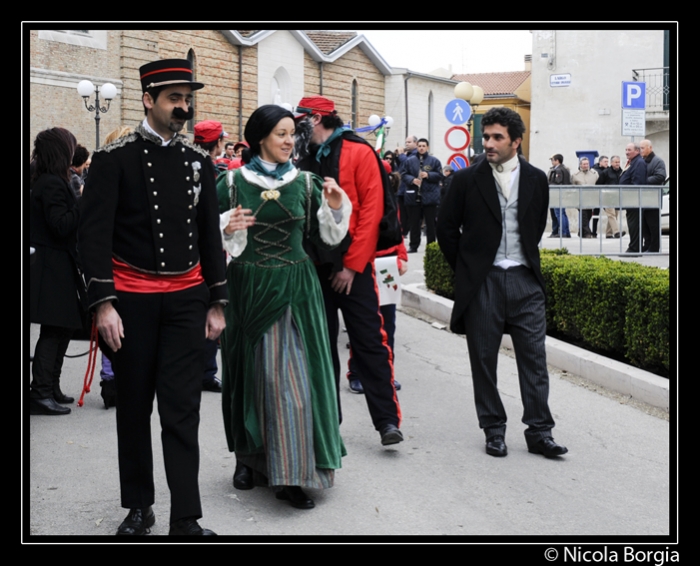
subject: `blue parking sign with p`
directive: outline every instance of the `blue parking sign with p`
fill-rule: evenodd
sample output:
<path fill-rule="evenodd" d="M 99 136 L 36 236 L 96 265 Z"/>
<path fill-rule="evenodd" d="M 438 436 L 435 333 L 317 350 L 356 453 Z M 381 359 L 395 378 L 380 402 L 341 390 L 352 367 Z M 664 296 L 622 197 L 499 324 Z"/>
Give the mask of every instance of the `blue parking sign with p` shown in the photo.
<path fill-rule="evenodd" d="M 645 102 L 646 98 L 645 93 L 646 87 L 646 83 L 642 82 L 622 82 L 622 108 L 645 109 Z"/>

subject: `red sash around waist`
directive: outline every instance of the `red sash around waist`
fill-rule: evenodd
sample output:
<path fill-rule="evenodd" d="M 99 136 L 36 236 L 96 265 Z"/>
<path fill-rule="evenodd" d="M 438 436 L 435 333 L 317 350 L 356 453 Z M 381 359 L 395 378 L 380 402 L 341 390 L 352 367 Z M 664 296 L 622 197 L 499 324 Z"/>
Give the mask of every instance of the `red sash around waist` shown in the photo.
<path fill-rule="evenodd" d="M 166 293 L 179 291 L 193 287 L 204 282 L 200 264 L 186 273 L 174 275 L 159 275 L 140 272 L 127 264 L 112 258 L 114 286 L 116 290 L 120 291 L 138 293 Z"/>

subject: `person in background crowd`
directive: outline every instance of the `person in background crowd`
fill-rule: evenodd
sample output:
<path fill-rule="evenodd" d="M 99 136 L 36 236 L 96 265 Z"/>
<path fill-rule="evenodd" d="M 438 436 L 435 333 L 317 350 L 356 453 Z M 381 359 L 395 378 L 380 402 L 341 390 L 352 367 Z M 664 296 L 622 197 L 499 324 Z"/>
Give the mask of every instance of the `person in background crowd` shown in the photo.
<path fill-rule="evenodd" d="M 562 185 L 571 185 L 570 171 L 563 164 L 564 157 L 560 154 L 555 154 L 550 157 L 550 161 L 552 165 L 549 171 L 548 184 L 557 186 Z M 571 238 L 570 232 L 569 223 L 565 208 L 556 206 L 550 209 L 552 224 L 552 231 L 549 237 L 554 238 L 560 237 L 565 238 Z M 550 204 L 559 205 L 558 201 Z"/>
<path fill-rule="evenodd" d="M 647 185 L 647 167 L 643 158 L 640 153 L 640 144 L 633 142 L 626 145 L 625 152 L 627 159 L 627 164 L 620 178 L 620 185 L 633 186 Z M 640 235 L 640 220 L 639 207 L 626 208 L 626 216 L 630 239 L 629 245 L 625 253 L 639 253 L 643 251 Z"/>
<path fill-rule="evenodd" d="M 590 169 L 590 160 L 586 157 L 582 157 L 579 161 L 579 170 L 571 178 L 571 185 L 591 186 L 597 184 L 598 175 L 596 171 Z M 590 228 L 590 221 L 593 211 L 592 209 L 581 209 L 580 216 L 579 236 L 582 238 L 592 238 L 594 237 Z"/>
<path fill-rule="evenodd" d="M 642 236 L 643 240 L 642 251 L 647 252 L 660 252 L 660 221 L 659 208 L 643 208 L 641 223 L 642 227 Z M 654 153 L 650 140 L 646 139 L 640 142 L 640 153 L 642 157 L 647 165 L 647 185 L 663 185 L 666 178 L 666 170 L 664 162 Z"/>
<path fill-rule="evenodd" d="M 604 185 L 603 173 L 609 166 L 609 160 L 607 156 L 600 156 L 597 163 L 591 168 L 598 174 L 598 178 L 596 182 L 597 185 Z M 597 226 L 598 228 L 600 209 L 598 208 L 593 209 L 592 231 L 593 237 L 597 237 Z"/>
<path fill-rule="evenodd" d="M 80 271 L 76 237 L 79 220 L 78 198 L 70 185 L 70 168 L 76 146 L 76 139 L 67 129 L 55 127 L 40 132 L 35 139 L 32 157 L 35 168 L 30 181 L 30 245 L 35 248 L 36 259 L 30 264 L 30 321 L 41 325 L 40 334 L 35 348 L 29 404 L 31 415 L 67 415 L 72 409 L 61 405 L 73 403 L 74 399 L 61 391 L 60 380 L 64 356 L 74 332 L 83 327 L 84 313 L 84 284 Z"/>
<path fill-rule="evenodd" d="M 84 182 L 84 174 L 88 167 L 88 163 L 90 156 L 89 152 L 83 145 L 77 144 L 73 157 L 70 169 L 71 173 L 71 187 L 76 194 L 76 198 L 80 199 L 83 190 Z"/>
<path fill-rule="evenodd" d="M 402 165 L 401 169 L 402 179 L 406 185 L 406 190 L 404 199 L 408 215 L 408 222 L 410 226 L 410 236 L 408 253 L 416 253 L 421 241 L 421 223 L 424 218 L 426 229 L 426 240 L 428 244 L 435 241 L 435 220 L 440 198 L 440 183 L 442 179 L 442 165 L 437 158 L 429 154 L 429 141 L 422 137 L 417 144 L 417 154 L 407 159 Z"/>
<path fill-rule="evenodd" d="M 619 156 L 614 155 L 610 159 L 610 166 L 604 169 L 601 175 L 603 185 L 619 185 L 622 172 Z M 618 209 L 613 207 L 603 209 L 607 215 L 606 238 L 620 238 L 627 233 L 619 230 L 618 215 Z"/>

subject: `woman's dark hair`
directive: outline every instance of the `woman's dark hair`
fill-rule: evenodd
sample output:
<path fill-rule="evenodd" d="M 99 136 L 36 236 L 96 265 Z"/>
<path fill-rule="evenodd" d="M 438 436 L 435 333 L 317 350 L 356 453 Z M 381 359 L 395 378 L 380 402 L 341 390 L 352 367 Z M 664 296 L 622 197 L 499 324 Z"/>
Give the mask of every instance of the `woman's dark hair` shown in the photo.
<path fill-rule="evenodd" d="M 31 182 L 44 174 L 54 174 L 69 182 L 71 177 L 69 171 L 76 145 L 76 139 L 71 132 L 63 128 L 55 127 L 40 132 L 35 138 L 32 158 L 35 162 L 36 167 Z"/>
<path fill-rule="evenodd" d="M 272 104 L 268 105 L 264 105 L 255 110 L 247 122 L 244 131 L 244 136 L 249 145 L 249 148 L 245 148 L 242 153 L 242 161 L 247 164 L 255 155 L 259 155 L 261 150 L 260 146 L 260 142 L 269 135 L 274 128 L 282 119 L 287 117 L 294 120 L 294 116 L 289 110 L 277 105 Z"/>

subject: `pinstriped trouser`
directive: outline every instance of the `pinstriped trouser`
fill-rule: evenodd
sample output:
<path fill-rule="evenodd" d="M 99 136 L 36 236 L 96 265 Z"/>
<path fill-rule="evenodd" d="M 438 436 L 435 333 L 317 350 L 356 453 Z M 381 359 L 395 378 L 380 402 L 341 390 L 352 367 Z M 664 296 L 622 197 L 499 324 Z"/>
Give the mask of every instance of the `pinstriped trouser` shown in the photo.
<path fill-rule="evenodd" d="M 522 420 L 529 428 L 524 432 L 529 445 L 551 434 L 554 422 L 548 406 L 549 381 L 544 343 L 546 331 L 544 292 L 530 269 L 522 266 L 505 269 L 493 267 L 465 313 L 465 324 L 472 375 L 476 407 L 480 427 L 484 429 L 487 439 L 496 435 L 505 435 L 507 417 L 497 389 L 497 369 L 498 353 L 503 333 L 511 334 L 515 353 L 524 412 Z"/>

